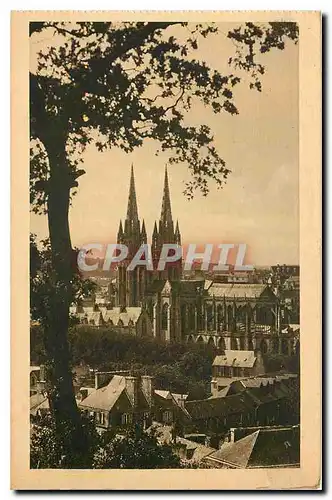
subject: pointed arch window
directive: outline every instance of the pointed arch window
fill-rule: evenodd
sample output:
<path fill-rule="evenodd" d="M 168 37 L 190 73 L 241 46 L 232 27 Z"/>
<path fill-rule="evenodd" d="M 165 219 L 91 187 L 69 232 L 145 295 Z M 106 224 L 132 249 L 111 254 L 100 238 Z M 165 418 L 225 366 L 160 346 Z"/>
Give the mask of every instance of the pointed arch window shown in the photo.
<path fill-rule="evenodd" d="M 181 329 L 182 333 L 185 333 L 187 330 L 187 306 L 186 304 L 182 304 L 181 307 Z"/>
<path fill-rule="evenodd" d="M 162 316 L 161 320 L 162 326 L 162 330 L 167 330 L 168 326 L 168 321 L 169 307 L 167 303 L 164 303 L 162 309 Z"/>
<path fill-rule="evenodd" d="M 209 330 L 213 330 L 214 324 L 214 319 L 213 308 L 212 304 L 207 304 L 206 306 L 207 324 L 207 329 Z"/>

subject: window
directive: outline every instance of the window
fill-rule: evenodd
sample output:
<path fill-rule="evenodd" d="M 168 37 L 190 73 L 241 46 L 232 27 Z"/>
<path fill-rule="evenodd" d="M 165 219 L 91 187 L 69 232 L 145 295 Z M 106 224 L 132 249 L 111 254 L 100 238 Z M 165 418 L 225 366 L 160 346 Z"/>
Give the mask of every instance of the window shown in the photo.
<path fill-rule="evenodd" d="M 164 411 L 163 414 L 163 422 L 169 423 L 173 421 L 173 415 L 172 411 Z"/>
<path fill-rule="evenodd" d="M 105 423 L 105 415 L 102 411 L 102 413 L 100 413 L 100 422 L 103 426 Z"/>
<path fill-rule="evenodd" d="M 168 304 L 166 303 L 165 302 L 162 308 L 162 316 L 161 320 L 162 326 L 162 330 L 167 330 L 168 328 Z"/>
<path fill-rule="evenodd" d="M 124 413 L 121 418 L 121 422 L 123 425 L 127 425 L 131 423 L 132 423 L 132 414 Z"/>
<path fill-rule="evenodd" d="M 206 312 L 207 326 L 208 330 L 213 330 L 214 323 L 213 306 L 211 305 L 207 305 L 206 308 Z"/>

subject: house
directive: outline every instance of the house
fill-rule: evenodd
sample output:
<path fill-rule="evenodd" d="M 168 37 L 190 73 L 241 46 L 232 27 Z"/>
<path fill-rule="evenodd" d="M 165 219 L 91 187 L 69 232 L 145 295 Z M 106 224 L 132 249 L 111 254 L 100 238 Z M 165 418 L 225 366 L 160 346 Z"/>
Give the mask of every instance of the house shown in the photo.
<path fill-rule="evenodd" d="M 124 376 L 118 375 L 113 375 L 110 381 L 87 394 L 79 403 L 79 408 L 88 415 L 94 418 L 96 425 L 103 429 L 114 427 L 126 426 L 138 421 L 142 422 L 146 426 L 152 422 L 153 393 L 152 384 L 152 378 L 148 376 L 135 377 L 128 375 Z"/>
<path fill-rule="evenodd" d="M 254 425 L 255 419 L 255 411 L 256 405 L 254 401 L 244 393 L 231 395 L 223 398 L 209 398 L 204 400 L 186 401 L 185 408 L 190 416 L 190 420 L 185 427 L 186 433 L 191 432 L 197 432 L 204 433 L 211 438 L 211 446 L 217 447 L 220 440 L 231 427 L 245 426 Z"/>
<path fill-rule="evenodd" d="M 79 408 L 89 416 L 94 418 L 96 426 L 101 429 L 105 429 L 130 425 L 136 422 L 142 423 L 145 427 L 151 424 L 152 420 L 166 424 L 180 423 L 190 419 L 185 407 L 185 402 L 189 394 L 179 394 L 168 391 L 154 389 L 153 378 L 147 375 L 137 376 L 132 376 L 128 370 L 113 372 L 94 372 L 94 387 L 88 386 L 83 386 L 78 389 L 75 396 Z M 36 392 L 30 396 L 30 414 L 32 418 L 38 417 L 49 411 L 49 405 L 47 396 L 45 392 Z"/>
<path fill-rule="evenodd" d="M 71 307 L 70 312 L 78 319 L 80 324 L 95 327 L 111 327 L 115 330 L 142 337 L 152 337 L 152 323 L 146 310 L 140 307 L 111 307 L 110 305 L 96 304 L 90 305 L 81 304 L 81 305 Z"/>
<path fill-rule="evenodd" d="M 168 391 L 154 389 L 153 378 L 147 375 L 137 376 L 131 376 L 129 372 L 95 372 L 95 388 L 82 387 L 78 396 L 79 408 L 95 419 L 96 426 L 104 429 L 129 425 L 135 422 L 141 422 L 145 427 L 150 424 L 152 420 L 166 424 L 182 421 L 190 418 L 185 409 L 185 402 L 188 396 L 187 394 L 175 394 Z"/>
<path fill-rule="evenodd" d="M 154 420 L 161 423 L 166 424 L 170 424 L 176 422 L 181 422 L 190 418 L 185 408 L 185 402 L 188 398 L 188 394 L 178 394 L 165 390 L 154 390 Z"/>
<path fill-rule="evenodd" d="M 30 395 L 35 394 L 37 391 L 38 384 L 40 377 L 40 367 L 38 366 L 30 366 Z"/>
<path fill-rule="evenodd" d="M 30 366 L 30 396 L 37 393 L 42 393 L 45 389 L 45 367 L 46 366 L 43 365 L 39 366 Z"/>
<path fill-rule="evenodd" d="M 250 283 L 250 279 L 251 273 L 247 272 L 237 272 L 239 273 L 230 272 L 228 276 L 227 282 L 230 283 Z"/>
<path fill-rule="evenodd" d="M 256 403 L 255 425 L 268 425 L 277 424 L 284 425 L 297 424 L 299 420 L 300 405 L 299 398 L 299 377 L 295 374 L 279 374 L 275 375 L 267 375 L 259 377 L 254 377 L 239 381 L 234 381 L 230 386 L 227 395 L 244 393 Z"/>
<path fill-rule="evenodd" d="M 212 371 L 211 392 L 213 396 L 217 396 L 220 391 L 227 386 L 234 380 L 252 376 L 261 375 L 265 373 L 264 362 L 260 350 L 253 351 L 241 350 L 225 350 L 224 354 L 216 356 L 212 365 Z"/>
<path fill-rule="evenodd" d="M 299 380 L 297 374 L 278 374 L 276 375 L 265 375 L 233 381 L 219 393 L 217 398 L 213 396 L 205 400 L 185 401 L 185 407 L 190 417 L 190 423 L 186 423 L 186 432 L 197 431 L 211 436 L 211 444 L 216 440 L 224 440 L 227 433 L 231 427 L 283 425 L 294 425 L 299 423 Z"/>
<path fill-rule="evenodd" d="M 222 445 L 220 449 L 204 457 L 203 461 L 204 465 L 216 468 L 226 468 L 237 469 L 295 467 L 300 467 L 300 428 L 298 426 L 277 428 L 273 427 L 261 428 L 254 431 L 236 441 L 229 442 Z"/>
<path fill-rule="evenodd" d="M 42 416 L 47 413 L 48 413 L 49 409 L 49 404 L 47 396 L 42 393 L 38 392 L 30 396 L 30 416 L 33 417 L 38 417 Z"/>

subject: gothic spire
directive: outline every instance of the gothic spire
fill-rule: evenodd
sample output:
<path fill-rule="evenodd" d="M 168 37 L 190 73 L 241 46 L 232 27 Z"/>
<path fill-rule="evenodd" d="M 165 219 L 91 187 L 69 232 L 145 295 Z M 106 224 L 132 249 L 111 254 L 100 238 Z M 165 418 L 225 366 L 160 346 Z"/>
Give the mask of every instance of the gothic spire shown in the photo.
<path fill-rule="evenodd" d="M 158 236 L 158 233 L 157 224 L 155 220 L 153 232 L 153 236 L 154 238 Z"/>
<path fill-rule="evenodd" d="M 179 228 L 178 219 L 176 223 L 175 235 L 175 239 L 177 244 L 181 244 L 181 236 Z"/>
<path fill-rule="evenodd" d="M 120 220 L 119 228 L 118 233 L 118 242 L 120 242 L 120 240 L 123 236 L 123 232 L 122 221 Z"/>
<path fill-rule="evenodd" d="M 166 165 L 165 170 L 164 187 L 161 214 L 161 222 L 167 226 L 170 226 L 172 223 L 172 216 L 171 207 L 170 196 L 168 178 L 167 167 Z"/>
<path fill-rule="evenodd" d="M 129 196 L 128 200 L 127 217 L 128 220 L 137 222 L 138 220 L 138 213 L 136 195 L 135 185 L 134 172 L 133 165 L 132 163 L 131 170 L 131 176 L 130 181 Z"/>
<path fill-rule="evenodd" d="M 147 236 L 146 231 L 144 218 L 143 221 L 141 231 L 141 239 L 143 243 L 146 243 L 147 241 Z"/>

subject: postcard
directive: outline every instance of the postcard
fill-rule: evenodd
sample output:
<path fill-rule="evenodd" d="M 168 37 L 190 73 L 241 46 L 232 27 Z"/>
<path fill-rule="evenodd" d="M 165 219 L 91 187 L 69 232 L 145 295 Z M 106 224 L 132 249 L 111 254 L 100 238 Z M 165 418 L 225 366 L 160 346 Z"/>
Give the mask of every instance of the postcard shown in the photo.
<path fill-rule="evenodd" d="M 321 485 L 321 49 L 321 14 L 317 12 L 270 11 L 198 12 L 12 11 L 11 79 L 12 229 L 11 488 L 21 490 L 252 490 L 319 489 Z"/>

